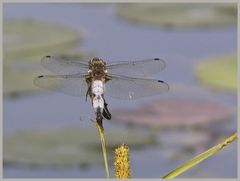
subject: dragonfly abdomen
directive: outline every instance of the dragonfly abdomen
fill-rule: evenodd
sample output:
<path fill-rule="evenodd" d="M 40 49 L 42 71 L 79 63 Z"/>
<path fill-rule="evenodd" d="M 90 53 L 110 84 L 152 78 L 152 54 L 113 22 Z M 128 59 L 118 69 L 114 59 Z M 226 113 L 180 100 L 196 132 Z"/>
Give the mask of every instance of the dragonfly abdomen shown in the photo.
<path fill-rule="evenodd" d="M 103 97 L 104 89 L 104 85 L 102 81 L 100 80 L 94 80 L 91 87 L 92 88 L 91 93 L 92 91 L 92 101 L 93 107 L 95 112 L 98 113 L 100 112 L 102 114 L 104 107 L 104 101 Z"/>

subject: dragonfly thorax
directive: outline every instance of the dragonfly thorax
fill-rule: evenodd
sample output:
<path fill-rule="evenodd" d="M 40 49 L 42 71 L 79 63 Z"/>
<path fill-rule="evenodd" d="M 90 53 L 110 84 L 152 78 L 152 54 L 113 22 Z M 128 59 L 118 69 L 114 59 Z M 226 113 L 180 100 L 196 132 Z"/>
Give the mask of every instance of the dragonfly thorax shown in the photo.
<path fill-rule="evenodd" d="M 101 79 L 105 76 L 106 72 L 106 63 L 101 59 L 97 58 L 93 58 L 89 63 L 89 68 L 88 73 L 95 79 Z"/>

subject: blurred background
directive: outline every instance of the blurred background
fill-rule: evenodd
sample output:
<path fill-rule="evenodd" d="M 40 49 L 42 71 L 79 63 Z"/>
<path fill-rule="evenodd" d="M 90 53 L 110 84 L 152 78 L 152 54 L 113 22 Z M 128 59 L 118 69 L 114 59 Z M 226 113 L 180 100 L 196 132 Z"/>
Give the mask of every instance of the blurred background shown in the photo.
<path fill-rule="evenodd" d="M 131 173 L 133 178 L 158 178 L 205 150 L 215 145 L 237 131 L 237 57 L 236 53 L 237 45 L 237 5 L 232 3 L 204 4 L 192 3 L 124 4 L 39 3 L 4 3 L 3 8 L 3 89 L 4 93 L 3 104 L 3 159 L 4 165 L 3 172 L 5 178 L 104 178 L 105 174 L 99 138 L 95 125 L 89 119 L 93 112 L 90 102 L 86 103 L 84 97 L 74 97 L 39 89 L 33 85 L 33 80 L 36 76 L 49 73 L 41 67 L 40 61 L 43 56 L 54 54 L 65 56 L 78 56 L 88 61 L 94 56 L 99 57 L 106 61 L 127 61 L 158 57 L 164 59 L 167 65 L 164 71 L 158 74 L 154 78 L 163 80 L 170 85 L 170 91 L 167 93 L 134 101 L 125 101 L 113 99 L 106 97 L 113 119 L 109 121 L 104 121 L 105 132 L 108 149 L 111 176 L 113 177 L 113 149 L 123 143 L 127 144 L 130 148 Z M 237 143 L 236 141 L 219 153 L 181 175 L 180 178 L 237 178 Z"/>

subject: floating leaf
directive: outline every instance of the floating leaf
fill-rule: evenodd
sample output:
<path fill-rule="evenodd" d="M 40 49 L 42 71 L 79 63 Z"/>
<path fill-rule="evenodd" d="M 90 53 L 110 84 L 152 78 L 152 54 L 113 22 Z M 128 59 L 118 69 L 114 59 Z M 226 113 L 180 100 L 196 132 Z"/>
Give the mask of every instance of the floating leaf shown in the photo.
<path fill-rule="evenodd" d="M 198 126 L 205 125 L 209 123 L 221 122 L 229 120 L 232 112 L 231 109 L 217 103 L 209 101 L 199 100 L 157 100 L 159 101 L 154 101 L 142 106 L 142 107 L 135 109 L 122 109 L 116 110 L 112 112 L 113 120 L 123 123 L 140 125 L 144 126 L 153 127 L 171 127 Z"/>
<path fill-rule="evenodd" d="M 26 94 L 33 91 L 41 90 L 36 88 L 33 84 L 33 79 L 38 75 L 43 73 L 40 65 L 40 61 L 43 56 L 51 54 L 55 54 L 64 56 L 68 56 L 68 55 L 81 57 L 85 59 L 87 56 L 87 54 L 80 51 L 76 46 L 76 42 L 80 40 L 80 35 L 79 33 L 64 27 L 47 23 L 31 20 L 26 20 L 4 19 L 3 34 L 3 59 L 3 91 L 4 95 L 16 96 L 20 94 Z"/>
<path fill-rule="evenodd" d="M 70 44 L 74 44 L 80 37 L 79 33 L 61 26 L 32 20 L 30 19 L 24 20 L 8 19 L 4 19 L 3 24 L 3 35 L 4 57 L 4 61 L 8 61 L 18 59 L 20 59 L 34 55 L 48 52 L 52 50 L 56 50 L 57 47 L 69 47 Z"/>
<path fill-rule="evenodd" d="M 235 92 L 236 92 L 237 88 L 237 54 L 235 53 L 231 53 L 233 54 L 230 54 L 218 57 L 214 57 L 214 58 L 203 61 L 196 67 L 196 74 L 200 81 L 204 84 L 212 88 L 216 89 L 225 90 L 229 90 Z"/>
<path fill-rule="evenodd" d="M 3 159 L 5 164 L 20 164 L 42 166 L 84 166 L 94 164 L 102 163 L 101 150 L 101 146 L 98 134 L 95 128 L 78 127 L 80 128 L 66 128 L 57 130 L 18 132 L 11 135 L 5 135 L 3 139 Z M 111 129 L 105 129 L 106 143 L 109 155 L 109 158 L 113 158 L 113 148 L 123 143 L 131 145 L 131 148 L 135 148 L 149 144 L 155 141 L 152 137 L 133 130 L 125 130 L 109 128 Z"/>
<path fill-rule="evenodd" d="M 180 28 L 199 27 L 207 27 L 228 25 L 232 25 L 237 23 L 237 4 L 232 4 L 200 3 L 141 3 L 136 3 L 132 4 L 128 3 L 126 4 L 122 4 L 118 5 L 117 14 L 120 17 L 135 23 L 143 24 L 147 24 L 160 26 L 168 28 L 172 28 L 176 27 L 177 28 L 182 27 Z"/>

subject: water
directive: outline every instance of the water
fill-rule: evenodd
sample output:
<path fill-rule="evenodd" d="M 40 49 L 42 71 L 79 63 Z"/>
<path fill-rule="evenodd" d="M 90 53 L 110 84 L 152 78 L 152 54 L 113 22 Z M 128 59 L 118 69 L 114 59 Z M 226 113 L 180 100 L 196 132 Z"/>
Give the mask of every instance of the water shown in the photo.
<path fill-rule="evenodd" d="M 157 27 L 153 27 L 129 24 L 115 17 L 113 5 L 48 4 L 47 4 L 4 4 L 4 18 L 28 18 L 53 23 L 60 24 L 79 31 L 84 34 L 84 41 L 79 45 L 83 50 L 95 52 L 100 57 L 107 61 L 122 60 L 135 60 L 153 57 L 159 57 L 164 59 L 167 64 L 167 68 L 160 74 L 156 76 L 172 85 L 176 83 L 189 88 L 189 92 L 184 89 L 181 93 L 181 97 L 191 97 L 210 100 L 210 99 L 235 108 L 237 104 L 236 95 L 221 92 L 217 93 L 211 91 L 203 86 L 199 86 L 194 75 L 193 69 L 200 60 L 208 57 L 235 51 L 237 47 L 237 30 L 236 26 L 220 28 L 183 30 L 177 31 L 168 31 Z M 34 96 L 25 97 L 15 100 L 4 98 L 3 120 L 4 133 L 9 133 L 21 129 L 30 129 L 34 128 L 43 129 L 47 129 L 70 126 L 89 126 L 90 122 L 78 120 L 81 112 L 92 111 L 91 105 L 86 106 L 84 102 L 84 98 L 77 98 L 56 93 L 47 93 Z M 134 177 L 159 177 L 165 173 L 183 162 L 168 162 L 164 159 L 156 148 L 151 148 L 140 151 L 135 151 L 132 153 Z M 104 171 L 102 167 L 93 167 L 87 170 L 71 169 L 30 169 L 18 167 L 4 167 L 4 177 L 17 177 L 21 178 L 28 177 L 70 178 L 89 177 L 104 177 Z M 223 157 L 216 155 L 217 159 L 204 165 L 205 170 L 213 170 L 217 171 L 208 177 L 236 177 L 236 145 L 235 143 L 221 153 Z M 168 94 L 144 99 L 137 101 L 127 102 L 107 98 L 109 104 L 111 105 L 111 109 L 128 106 L 133 107 L 141 105 L 142 102 L 158 98 L 179 97 L 179 94 L 175 95 L 170 92 Z M 220 168 L 215 170 L 216 166 L 227 160 L 231 163 L 229 167 L 224 169 Z M 234 114 L 234 121 L 228 125 L 230 130 L 236 130 L 236 114 Z M 195 91 L 195 87 L 199 91 L 197 97 Z M 156 158 L 147 156 L 156 154 Z M 105 122 L 106 127 L 110 123 Z"/>

